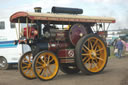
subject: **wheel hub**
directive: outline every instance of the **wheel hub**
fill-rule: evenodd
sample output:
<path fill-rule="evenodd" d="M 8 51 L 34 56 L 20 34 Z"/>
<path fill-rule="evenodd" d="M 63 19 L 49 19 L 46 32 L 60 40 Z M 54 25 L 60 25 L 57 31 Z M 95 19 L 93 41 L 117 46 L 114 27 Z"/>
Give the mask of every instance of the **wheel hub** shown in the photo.
<path fill-rule="evenodd" d="M 46 64 L 46 68 L 47 67 L 50 65 Z"/>
<path fill-rule="evenodd" d="M 95 58 L 96 54 L 96 52 L 95 51 L 91 51 L 90 54 L 90 56 L 93 60 Z"/>
<path fill-rule="evenodd" d="M 0 67 L 4 67 L 6 63 L 4 60 L 1 60 L 0 63 Z"/>
<path fill-rule="evenodd" d="M 94 52 L 91 52 L 92 57 L 95 57 L 96 55 L 97 54 L 93 51 Z"/>

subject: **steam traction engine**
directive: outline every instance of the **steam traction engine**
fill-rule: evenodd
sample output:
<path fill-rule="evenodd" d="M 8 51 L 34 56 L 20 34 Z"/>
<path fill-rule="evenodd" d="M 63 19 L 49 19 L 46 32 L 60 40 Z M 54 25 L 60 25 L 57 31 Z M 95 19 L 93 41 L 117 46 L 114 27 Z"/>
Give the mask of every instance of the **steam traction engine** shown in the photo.
<path fill-rule="evenodd" d="M 108 56 L 108 52 L 105 41 L 106 34 L 106 30 L 107 30 L 110 24 L 115 22 L 115 18 L 105 17 L 93 17 L 78 15 L 76 14 L 80 14 L 83 12 L 82 9 L 65 8 L 55 7 L 52 8 L 52 13 L 41 13 L 41 9 L 40 7 L 36 7 L 35 9 L 35 13 L 25 12 L 18 12 L 12 15 L 10 19 L 11 22 L 15 23 L 19 23 L 19 31 L 17 31 L 17 37 L 20 39 L 18 40 L 20 44 L 28 44 L 31 48 L 31 52 L 28 52 L 23 55 L 19 61 L 19 69 L 21 73 L 24 77 L 29 79 L 33 79 L 37 77 L 42 80 L 50 80 L 54 78 L 57 74 L 59 69 L 63 72 L 68 74 L 72 74 L 77 73 L 81 71 L 86 74 L 95 74 L 101 72 L 105 67 L 107 63 Z M 20 23 L 26 23 L 26 27 L 22 29 L 20 26 L 21 25 Z M 105 25 L 105 23 L 108 23 L 108 26 Z M 68 14 L 63 14 L 66 13 Z"/>

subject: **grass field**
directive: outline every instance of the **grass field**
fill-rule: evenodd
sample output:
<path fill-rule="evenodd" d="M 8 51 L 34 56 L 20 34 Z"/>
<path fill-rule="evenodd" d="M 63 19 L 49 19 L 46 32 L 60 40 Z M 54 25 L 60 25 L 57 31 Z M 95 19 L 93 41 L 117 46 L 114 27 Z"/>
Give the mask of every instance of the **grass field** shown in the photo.
<path fill-rule="evenodd" d="M 110 46 L 110 55 L 111 59 L 112 57 L 116 57 L 114 55 L 114 47 L 112 46 Z"/>

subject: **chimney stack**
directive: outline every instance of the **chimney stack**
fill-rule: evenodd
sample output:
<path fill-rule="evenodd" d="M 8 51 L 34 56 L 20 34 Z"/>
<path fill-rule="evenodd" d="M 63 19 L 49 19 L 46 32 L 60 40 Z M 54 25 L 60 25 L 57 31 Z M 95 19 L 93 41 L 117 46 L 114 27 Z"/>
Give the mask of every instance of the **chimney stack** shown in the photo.
<path fill-rule="evenodd" d="M 41 13 L 41 9 L 43 8 L 40 7 L 36 7 L 34 8 L 35 12 L 40 13 Z"/>

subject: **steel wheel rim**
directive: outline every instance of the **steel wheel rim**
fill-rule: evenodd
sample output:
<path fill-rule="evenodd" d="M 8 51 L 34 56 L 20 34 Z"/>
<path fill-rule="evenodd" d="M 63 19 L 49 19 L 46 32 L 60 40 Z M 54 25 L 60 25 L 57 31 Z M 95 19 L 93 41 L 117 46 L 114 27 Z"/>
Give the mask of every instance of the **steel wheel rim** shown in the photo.
<path fill-rule="evenodd" d="M 31 78 L 35 78 L 36 77 L 33 71 L 32 64 L 32 62 L 33 58 L 32 53 L 27 53 L 27 54 L 23 56 L 21 63 L 21 66 L 20 67 L 22 72 L 26 77 Z"/>
<path fill-rule="evenodd" d="M 59 65 L 58 61 L 56 57 L 53 53 L 47 52 L 43 52 L 45 53 L 41 53 L 38 57 L 35 62 L 35 71 L 39 78 L 43 79 L 44 80 L 49 80 L 56 76 L 56 75 L 58 71 Z"/>
<path fill-rule="evenodd" d="M 83 64 L 87 69 L 88 71 L 93 72 L 97 72 L 101 71 L 104 67 L 106 63 L 107 57 L 107 53 L 106 48 L 103 42 L 98 38 L 94 37 L 91 37 L 89 38 L 83 43 L 81 51 L 82 60 Z"/>
<path fill-rule="evenodd" d="M 0 67 L 2 68 L 6 67 L 7 63 L 6 59 L 2 57 L 1 59 L 0 57 Z"/>

